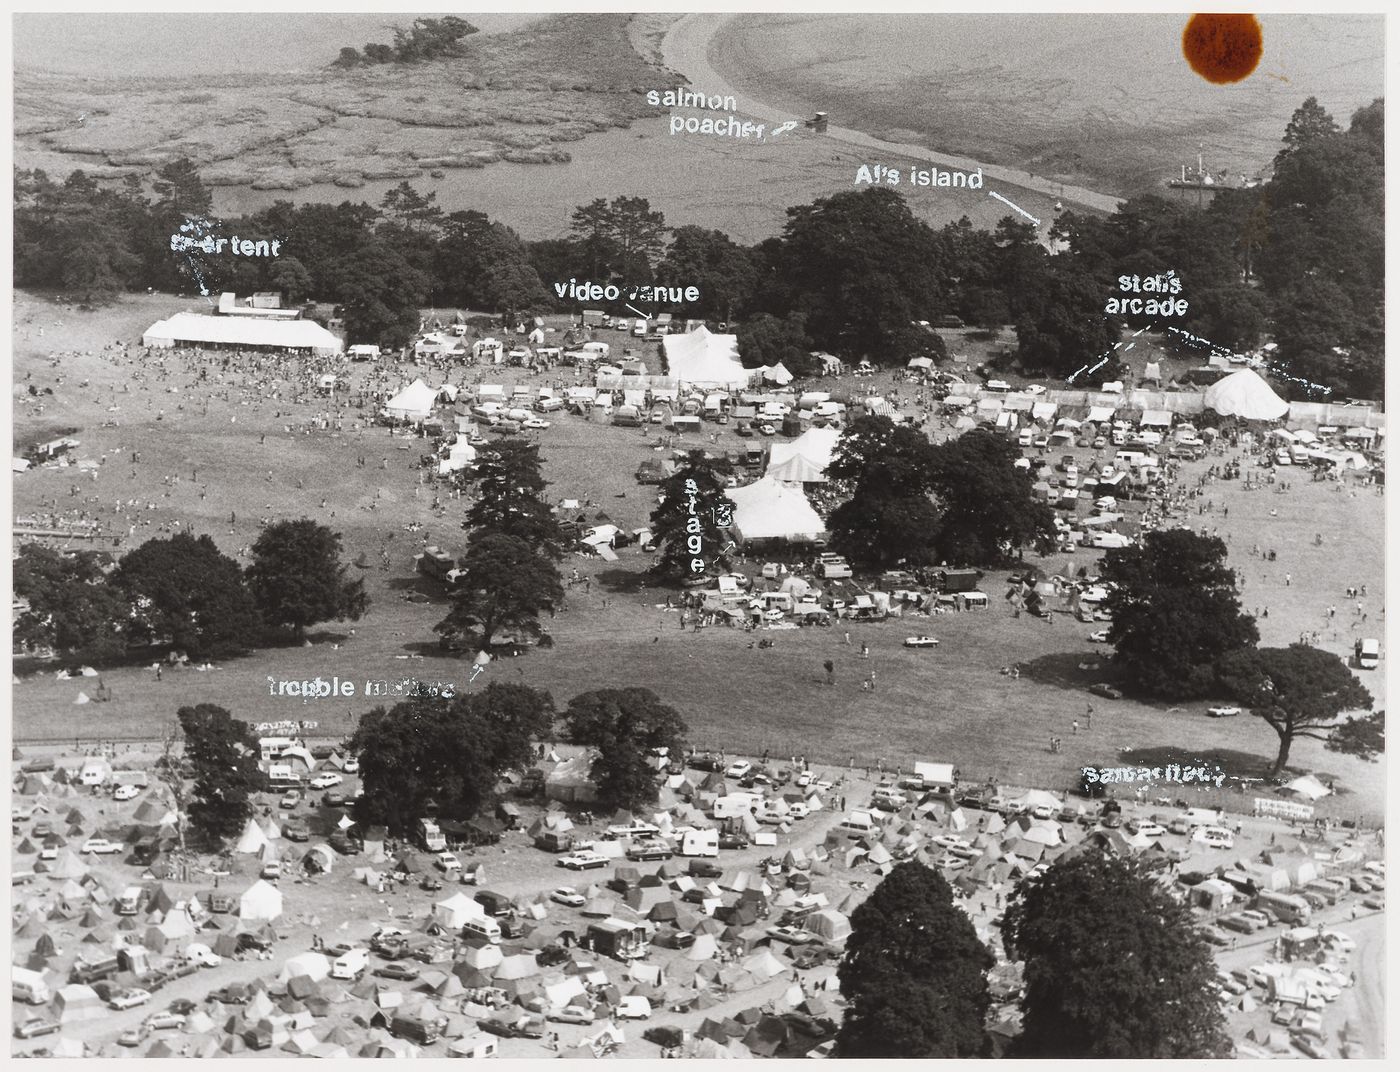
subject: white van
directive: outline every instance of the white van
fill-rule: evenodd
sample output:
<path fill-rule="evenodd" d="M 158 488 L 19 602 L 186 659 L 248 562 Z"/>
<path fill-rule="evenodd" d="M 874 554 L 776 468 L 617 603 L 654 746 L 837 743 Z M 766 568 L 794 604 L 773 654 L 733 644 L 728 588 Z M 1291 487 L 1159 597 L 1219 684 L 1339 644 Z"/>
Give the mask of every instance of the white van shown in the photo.
<path fill-rule="evenodd" d="M 564 399 L 556 397 L 538 399 L 534 404 L 534 408 L 537 412 L 544 413 L 559 411 L 563 409 L 565 405 Z"/>
<path fill-rule="evenodd" d="M 493 944 L 499 944 L 502 940 L 503 934 L 500 926 L 494 919 L 483 917 L 468 919 L 463 925 L 461 934 L 465 937 L 477 936 Z"/>
<path fill-rule="evenodd" d="M 1378 666 L 1379 654 L 1379 640 L 1374 638 L 1363 638 L 1356 642 L 1355 649 L 1356 665 L 1361 669 L 1374 669 Z"/>
<path fill-rule="evenodd" d="M 354 980 L 364 973 L 367 968 L 369 960 L 369 951 L 363 948 L 353 948 L 335 959 L 330 969 L 330 976 L 337 979 L 348 980 Z"/>
<path fill-rule="evenodd" d="M 33 1005 L 46 1005 L 52 998 L 52 994 L 48 985 L 41 973 L 16 966 L 12 968 L 12 1000 Z"/>
<path fill-rule="evenodd" d="M 878 827 L 870 815 L 864 812 L 851 812 L 834 828 L 840 833 L 849 838 L 867 836 L 878 833 Z"/>
<path fill-rule="evenodd" d="M 129 886 L 121 893 L 116 906 L 116 914 L 130 916 L 138 915 L 145 893 L 141 886 Z"/>

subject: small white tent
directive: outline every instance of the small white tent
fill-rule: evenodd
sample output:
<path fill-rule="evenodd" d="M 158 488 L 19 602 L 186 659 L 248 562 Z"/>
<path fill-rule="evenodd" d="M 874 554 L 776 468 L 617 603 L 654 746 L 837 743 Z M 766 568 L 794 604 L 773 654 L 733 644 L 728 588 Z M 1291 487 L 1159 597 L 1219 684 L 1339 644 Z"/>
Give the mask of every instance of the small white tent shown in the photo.
<path fill-rule="evenodd" d="M 385 410 L 387 415 L 396 419 L 415 420 L 423 420 L 431 415 L 436 397 L 436 392 L 421 379 L 417 379 L 405 387 L 386 403 Z"/>
<path fill-rule="evenodd" d="M 282 894 L 278 889 L 267 882 L 260 879 L 241 895 L 239 916 L 244 922 L 276 919 L 282 914 Z"/>
<path fill-rule="evenodd" d="M 268 838 L 254 818 L 250 817 L 247 821 L 243 831 L 233 850 L 238 853 L 249 854 L 259 854 L 268 844 Z"/>

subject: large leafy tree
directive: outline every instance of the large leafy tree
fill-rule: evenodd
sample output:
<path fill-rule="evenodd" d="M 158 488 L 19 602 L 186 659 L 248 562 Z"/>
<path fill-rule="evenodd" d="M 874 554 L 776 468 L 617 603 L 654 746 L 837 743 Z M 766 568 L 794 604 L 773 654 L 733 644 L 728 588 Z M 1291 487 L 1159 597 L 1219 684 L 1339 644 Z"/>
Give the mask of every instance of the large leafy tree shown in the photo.
<path fill-rule="evenodd" d="M 1033 293 L 1025 302 L 1016 326 L 1021 361 L 1027 368 L 1040 369 L 1058 376 L 1075 376 L 1074 382 L 1080 386 L 1111 380 L 1119 375 L 1120 366 L 1112 349 L 1118 338 L 1118 328 L 1104 313 L 1106 298 L 1110 292 L 1106 282 L 1070 262 L 1058 261 L 1044 272 Z"/>
<path fill-rule="evenodd" d="M 1309 145 L 1324 142 L 1341 130 L 1330 114 L 1319 102 L 1315 96 L 1309 96 L 1294 113 L 1286 127 L 1283 139 L 1284 146 L 1275 157 L 1276 167 L 1297 151 Z"/>
<path fill-rule="evenodd" d="M 529 637 L 540 637 L 544 631 L 538 615 L 562 602 L 563 592 L 555 562 L 517 536 L 490 533 L 473 542 L 460 562 L 461 574 L 448 615 L 433 628 L 446 640 L 469 638 L 477 651 L 488 649 L 498 631 Z"/>
<path fill-rule="evenodd" d="M 653 571 L 659 576 L 678 581 L 695 581 L 727 572 L 730 566 L 728 550 L 732 543 L 727 531 L 732 519 L 733 502 L 725 494 L 730 467 L 723 459 L 707 457 L 702 450 L 690 450 L 681 466 L 660 485 L 660 503 L 651 514 L 651 532 L 661 552 Z"/>
<path fill-rule="evenodd" d="M 663 213 L 652 210 L 647 198 L 622 196 L 609 201 L 599 198 L 576 209 L 571 218 L 571 232 L 579 245 L 593 282 L 601 282 L 616 275 L 640 281 L 648 277 L 652 266 L 663 253 L 667 230 Z"/>
<path fill-rule="evenodd" d="M 793 314 L 781 319 L 770 314 L 758 314 L 741 323 L 737 330 L 737 343 L 742 364 L 747 368 L 771 367 L 781 363 L 795 375 L 808 375 L 821 371 L 822 366 L 811 354 L 811 343 L 805 332 L 805 318 L 800 314 Z"/>
<path fill-rule="evenodd" d="M 1364 755 L 1372 754 L 1373 735 L 1361 732 L 1370 724 L 1335 723 L 1345 711 L 1369 710 L 1374 699 L 1337 655 L 1310 646 L 1296 643 L 1286 648 L 1262 648 L 1237 652 L 1221 666 L 1221 679 L 1231 693 L 1274 730 L 1279 739 L 1279 749 L 1269 775 L 1277 779 L 1285 770 L 1293 742 L 1300 738 L 1328 741 L 1337 733 L 1340 749 Z"/>
<path fill-rule="evenodd" d="M 600 802 L 608 807 L 635 810 L 657 802 L 658 786 L 654 767 L 648 761 L 652 749 L 668 749 L 671 755 L 680 755 L 689 729 L 678 712 L 661 701 L 650 689 L 638 688 L 593 690 L 572 698 L 563 716 L 571 741 L 597 749 L 590 771 Z"/>
<path fill-rule="evenodd" d="M 1256 623 L 1240 607 L 1234 572 L 1225 566 L 1226 548 L 1222 540 L 1180 529 L 1145 533 L 1139 545 L 1106 552 L 1100 574 L 1110 586 L 1105 608 L 1112 618 L 1109 634 L 1117 662 L 1144 693 L 1170 700 L 1194 699 L 1210 694 L 1217 684 L 1217 670 L 1225 656 L 1250 648 L 1259 641 Z"/>
<path fill-rule="evenodd" d="M 253 812 L 250 794 L 261 787 L 262 777 L 258 764 L 259 752 L 256 739 L 247 723 L 233 718 L 227 709 L 209 703 L 179 708 L 177 715 L 184 741 L 184 758 L 194 772 L 188 819 L 192 831 L 212 848 L 239 832 Z"/>
<path fill-rule="evenodd" d="M 400 252 L 385 244 L 377 241 L 361 247 L 338 261 L 330 271 L 334 284 L 334 292 L 343 308 L 348 341 L 352 343 L 370 343 L 394 347 L 403 346 L 417 329 L 420 322 L 420 309 L 426 298 L 431 282 L 424 273 L 408 263 Z"/>
<path fill-rule="evenodd" d="M 1024 963 L 1022 1034 L 1012 1043 L 1014 1056 L 1068 1059 L 1199 1059 L 1228 1057 L 1232 1051 L 1219 1006 L 1215 962 L 1188 909 L 1171 896 L 1141 862 L 1109 856 L 1097 849 L 1057 860 L 1044 875 L 1023 881 L 1010 898 L 1002 931 L 1009 956 Z"/>
<path fill-rule="evenodd" d="M 746 312 L 754 296 L 757 273 L 749 251 L 735 243 L 724 232 L 688 225 L 675 229 L 671 244 L 657 269 L 657 279 L 670 286 L 696 286 L 700 299 L 686 308 L 686 315 L 696 317 L 711 317 L 730 321 Z"/>
<path fill-rule="evenodd" d="M 1052 508 L 1033 497 L 1031 475 L 1013 466 L 1020 453 L 1007 438 L 979 428 L 931 448 L 931 483 L 941 515 L 936 544 L 942 561 L 968 565 L 996 565 L 1029 544 L 1040 554 L 1050 553 L 1056 540 Z"/>
<path fill-rule="evenodd" d="M 935 456 L 933 446 L 923 434 L 881 416 L 867 416 L 853 421 L 841 436 L 826 474 L 839 489 L 851 489 L 850 497 L 835 508 L 827 521 L 833 547 L 861 566 L 884 567 L 904 562 L 919 566 L 935 561 L 941 515 L 930 496 L 935 486 Z"/>
<path fill-rule="evenodd" d="M 348 566 L 340 562 L 341 536 L 308 518 L 276 522 L 264 529 L 252 547 L 253 561 L 247 572 L 248 586 L 266 623 L 291 628 L 300 642 L 308 625 L 324 621 L 360 620 L 370 604 L 362 579 L 347 579 Z"/>
<path fill-rule="evenodd" d="M 910 356 L 903 345 L 909 338 L 894 332 L 912 321 L 925 320 L 942 309 L 945 298 L 936 269 L 940 251 L 933 230 L 913 215 L 904 199 L 891 189 L 871 188 L 840 193 L 807 205 L 790 208 L 781 244 L 776 249 L 777 282 L 768 299 L 778 312 L 805 312 L 807 333 L 817 346 L 847 358 L 867 357 L 876 364 L 903 366 Z"/>
<path fill-rule="evenodd" d="M 133 607 L 130 630 L 135 639 L 156 644 L 168 643 L 194 657 L 230 655 L 252 648 L 261 638 L 263 623 L 237 562 L 220 552 L 210 536 L 181 533 L 167 539 L 153 539 L 123 556 L 111 579 L 123 591 Z"/>
<path fill-rule="evenodd" d="M 127 644 L 123 629 L 130 610 L 119 588 L 109 583 L 94 554 L 87 552 L 66 555 L 39 544 L 22 544 L 13 563 L 14 593 L 28 602 L 28 608 L 16 614 L 13 621 L 14 637 L 19 644 L 37 647 L 51 647 L 60 652 L 76 654 L 85 661 L 101 662 L 121 656 Z"/>
<path fill-rule="evenodd" d="M 852 928 L 838 972 L 841 992 L 849 1004 L 837 1038 L 837 1056 L 844 1058 L 964 1058 L 988 1056 L 989 1046 L 984 1024 L 990 1001 L 986 973 L 995 959 L 978 938 L 972 920 L 953 903 L 951 887 L 941 873 L 914 860 L 895 866 L 851 916 Z"/>
<path fill-rule="evenodd" d="M 542 495 L 549 484 L 543 479 L 538 445 L 522 439 L 508 438 L 499 440 L 481 449 L 474 464 L 476 498 L 467 510 L 463 527 L 473 542 L 489 535 L 511 536 L 520 539 L 536 552 L 553 561 L 561 559 L 568 548 L 558 522 Z"/>
<path fill-rule="evenodd" d="M 355 817 L 361 824 L 383 824 L 399 837 L 409 835 L 418 819 L 428 814 L 428 803 L 435 803 L 441 816 L 457 819 L 473 818 L 491 798 L 501 773 L 529 764 L 531 741 L 549 736 L 555 712 L 550 694 L 523 685 L 494 682 L 478 693 L 450 697 L 413 697 L 387 711 L 381 707 L 363 715 L 347 746 L 359 759 L 363 794 L 355 803 Z"/>

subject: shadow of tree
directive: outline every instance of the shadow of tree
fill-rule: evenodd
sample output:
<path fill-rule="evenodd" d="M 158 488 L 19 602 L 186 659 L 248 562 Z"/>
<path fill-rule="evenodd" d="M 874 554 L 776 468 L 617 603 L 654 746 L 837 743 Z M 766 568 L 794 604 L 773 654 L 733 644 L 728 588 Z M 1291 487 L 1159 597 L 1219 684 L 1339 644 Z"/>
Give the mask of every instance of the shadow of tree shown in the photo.
<path fill-rule="evenodd" d="M 1093 684 L 1105 682 L 1121 687 L 1121 675 L 1109 660 L 1107 651 L 1051 653 L 1029 661 L 1017 664 L 1023 676 L 1040 683 L 1067 690 L 1086 691 Z"/>
<path fill-rule="evenodd" d="M 650 578 L 647 572 L 618 569 L 610 569 L 601 571 L 595 575 L 595 581 L 610 592 L 629 594 L 636 593 L 645 588 L 660 590 L 660 586 Z M 664 593 L 660 598 L 664 600 Z"/>

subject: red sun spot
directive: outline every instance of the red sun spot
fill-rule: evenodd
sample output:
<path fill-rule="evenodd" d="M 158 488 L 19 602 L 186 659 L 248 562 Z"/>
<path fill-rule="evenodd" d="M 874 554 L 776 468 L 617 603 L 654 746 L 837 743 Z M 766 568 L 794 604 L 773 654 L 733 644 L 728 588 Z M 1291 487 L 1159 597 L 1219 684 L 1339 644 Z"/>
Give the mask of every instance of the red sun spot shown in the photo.
<path fill-rule="evenodd" d="M 1191 17 L 1182 35 L 1182 51 L 1192 69 L 1210 83 L 1227 84 L 1238 82 L 1249 76 L 1256 68 L 1262 55 L 1262 27 L 1254 15 L 1212 14 L 1196 14 Z"/>

